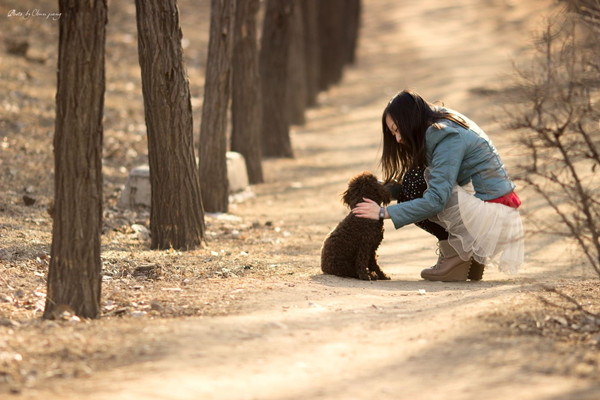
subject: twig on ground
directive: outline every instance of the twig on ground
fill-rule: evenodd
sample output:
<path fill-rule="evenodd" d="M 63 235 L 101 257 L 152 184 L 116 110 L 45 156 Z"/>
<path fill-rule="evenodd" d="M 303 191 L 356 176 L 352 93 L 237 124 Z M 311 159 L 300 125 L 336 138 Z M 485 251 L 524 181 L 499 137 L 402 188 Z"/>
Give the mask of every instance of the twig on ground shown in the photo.
<path fill-rule="evenodd" d="M 564 293 L 554 287 L 550 287 L 545 285 L 541 285 L 544 290 L 551 293 L 558 295 L 558 296 L 574 306 L 575 307 L 569 307 L 565 305 L 561 305 L 553 302 L 540 295 L 536 296 L 540 301 L 546 305 L 564 310 L 571 311 L 579 311 L 588 316 L 595 318 L 600 318 L 600 314 L 592 312 L 584 308 L 582 304 L 578 300 L 571 296 Z"/>

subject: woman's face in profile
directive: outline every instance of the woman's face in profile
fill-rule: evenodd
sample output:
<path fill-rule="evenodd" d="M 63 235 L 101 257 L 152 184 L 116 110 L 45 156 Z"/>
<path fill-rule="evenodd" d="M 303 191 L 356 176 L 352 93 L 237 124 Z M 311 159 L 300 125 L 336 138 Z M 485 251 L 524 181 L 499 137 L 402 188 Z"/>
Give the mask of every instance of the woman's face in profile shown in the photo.
<path fill-rule="evenodd" d="M 387 114 L 386 117 L 386 124 L 391 133 L 393 134 L 395 138 L 397 143 L 401 144 L 402 143 L 402 139 L 399 130 L 393 120 L 389 114 Z"/>

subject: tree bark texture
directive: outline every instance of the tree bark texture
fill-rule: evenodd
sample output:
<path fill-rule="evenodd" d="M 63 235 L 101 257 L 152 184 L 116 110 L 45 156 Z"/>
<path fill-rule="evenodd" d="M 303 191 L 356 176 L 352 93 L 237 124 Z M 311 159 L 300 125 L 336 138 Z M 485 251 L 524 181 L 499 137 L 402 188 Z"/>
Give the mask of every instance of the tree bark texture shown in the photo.
<path fill-rule="evenodd" d="M 318 2 L 321 0 L 301 0 L 302 12 L 302 16 L 304 28 L 306 73 L 306 87 L 307 107 L 311 107 L 316 105 L 319 91 L 320 49 L 319 38 L 318 11 Z"/>
<path fill-rule="evenodd" d="M 307 105 L 307 81 L 304 24 L 303 20 L 301 2 L 305 0 L 293 0 L 295 2 L 290 22 L 290 39 L 288 59 L 288 86 L 286 90 L 286 102 L 288 106 L 289 120 L 291 124 L 301 125 L 305 123 L 305 112 Z"/>
<path fill-rule="evenodd" d="M 202 193 L 205 210 L 209 212 L 228 212 L 228 184 L 226 159 L 227 145 L 227 114 L 231 92 L 233 39 L 234 34 L 235 0 L 211 0 L 211 9 L 210 32 L 207 67 L 206 72 L 204 98 L 200 131 L 199 149 L 199 165 Z"/>
<path fill-rule="evenodd" d="M 345 40 L 345 31 L 346 21 L 344 21 L 346 0 L 328 0 L 319 2 L 318 9 L 319 34 L 321 47 L 320 54 L 320 63 L 321 61 L 319 88 L 322 90 L 326 90 L 333 84 L 337 83 L 341 80 L 343 68 L 346 59 Z"/>
<path fill-rule="evenodd" d="M 249 183 L 254 184 L 263 182 L 261 137 L 262 121 L 262 101 L 259 72 L 256 18 L 259 8 L 259 0 L 237 0 L 236 4 L 234 50 L 233 54 L 232 99 L 232 141 L 231 146 L 232 150 L 241 153 L 246 161 Z"/>
<path fill-rule="evenodd" d="M 355 62 L 356 56 L 356 52 L 358 41 L 360 25 L 361 7 L 361 0 L 347 0 L 344 10 L 345 16 L 345 42 L 343 47 L 345 51 L 344 62 L 346 64 L 351 64 Z"/>
<path fill-rule="evenodd" d="M 204 236 L 204 219 L 199 178 L 194 152 L 192 112 L 189 85 L 183 61 L 182 37 L 176 0 L 136 0 L 136 14 L 138 33 L 138 48 L 141 71 L 146 124 L 147 130 L 151 188 L 151 211 L 150 224 L 153 249 L 191 249 L 201 244 Z"/>
<path fill-rule="evenodd" d="M 102 221 L 103 182 L 102 177 L 102 124 L 105 84 L 104 55 L 107 9 L 106 0 L 80 2 L 59 0 L 60 14 L 55 131 L 54 140 L 55 172 L 52 244 L 44 318 L 52 318 L 61 310 L 73 310 L 79 317 L 94 318 L 100 315 L 101 273 L 100 240 Z"/>
<path fill-rule="evenodd" d="M 287 109 L 286 94 L 288 74 L 288 51 L 290 46 L 291 30 L 291 21 L 294 5 L 294 0 L 267 0 L 261 43 L 260 60 L 260 70 L 263 100 L 263 128 L 262 143 L 263 155 L 267 157 L 293 157 L 293 153 L 289 133 L 289 119 Z"/>

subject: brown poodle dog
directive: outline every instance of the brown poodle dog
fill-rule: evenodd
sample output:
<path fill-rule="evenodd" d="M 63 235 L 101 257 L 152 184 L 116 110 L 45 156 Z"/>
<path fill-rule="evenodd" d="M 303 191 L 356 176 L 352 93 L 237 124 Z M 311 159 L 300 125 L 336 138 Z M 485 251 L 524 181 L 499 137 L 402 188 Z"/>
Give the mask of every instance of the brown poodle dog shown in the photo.
<path fill-rule="evenodd" d="M 324 242 L 321 253 L 321 268 L 324 273 L 367 280 L 386 280 L 390 279 L 380 268 L 377 261 L 376 251 L 383 238 L 383 221 L 360 218 L 350 212 L 327 237 Z M 348 184 L 348 189 L 343 194 L 342 201 L 352 209 L 366 197 L 380 204 L 388 204 L 391 200 L 390 192 L 378 182 L 376 176 L 366 171 L 351 179 Z"/>

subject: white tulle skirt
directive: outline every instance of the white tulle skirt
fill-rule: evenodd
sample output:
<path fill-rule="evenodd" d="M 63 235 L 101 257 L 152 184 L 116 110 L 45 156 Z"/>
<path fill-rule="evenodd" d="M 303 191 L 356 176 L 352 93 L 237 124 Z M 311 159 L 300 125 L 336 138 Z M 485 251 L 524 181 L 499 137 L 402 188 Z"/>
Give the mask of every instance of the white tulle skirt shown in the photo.
<path fill-rule="evenodd" d="M 518 210 L 502 204 L 486 202 L 474 196 L 474 192 L 471 184 L 462 187 L 455 185 L 447 205 L 443 211 L 430 220 L 443 226 L 449 233 L 449 243 L 464 261 L 472 257 L 477 261 L 487 265 L 497 266 L 501 272 L 516 273 L 524 258 L 524 232 L 521 218 Z"/>

